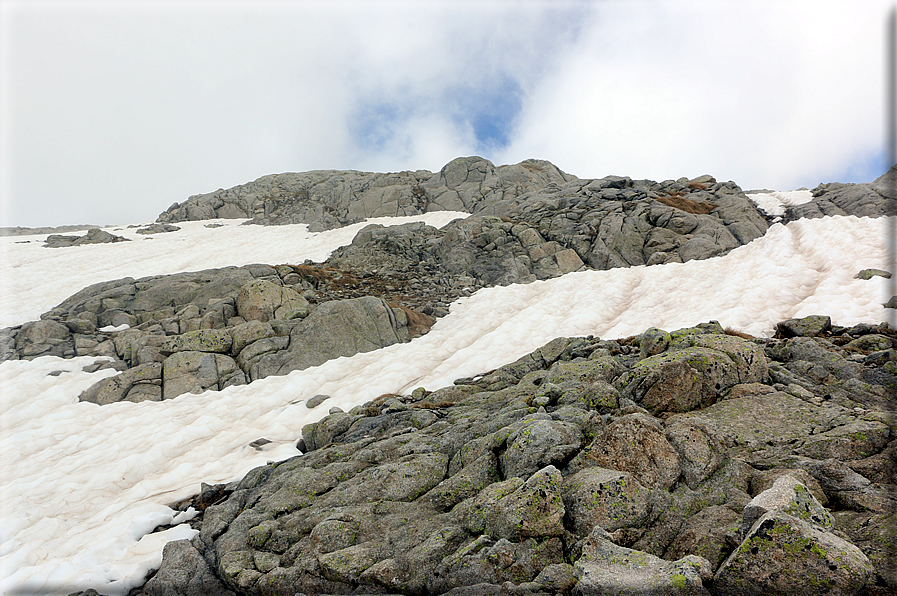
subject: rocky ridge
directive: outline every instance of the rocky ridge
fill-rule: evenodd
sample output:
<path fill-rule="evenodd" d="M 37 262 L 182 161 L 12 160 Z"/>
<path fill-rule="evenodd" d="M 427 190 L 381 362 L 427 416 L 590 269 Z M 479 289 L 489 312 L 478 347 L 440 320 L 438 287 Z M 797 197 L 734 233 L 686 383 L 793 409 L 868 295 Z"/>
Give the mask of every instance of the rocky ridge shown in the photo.
<path fill-rule="evenodd" d="M 897 214 L 897 170 L 893 166 L 889 171 L 872 182 L 856 184 L 835 183 L 821 184 L 812 190 L 813 200 L 802 205 L 792 206 L 786 209 L 785 221 L 806 217 L 810 218 L 839 215 L 854 215 L 864 217 L 892 216 Z"/>
<path fill-rule="evenodd" d="M 480 248 L 512 241 L 525 250 L 507 249 L 503 265 L 512 270 L 541 268 L 572 267 L 577 261 L 596 269 L 668 262 L 679 262 L 719 255 L 761 236 L 768 227 L 765 218 L 734 182 L 718 183 L 712 176 L 657 182 L 614 176 L 585 181 L 565 173 L 549 162 L 530 159 L 515 165 L 497 167 L 481 157 L 455 159 L 436 174 L 424 171 L 389 174 L 325 171 L 267 176 L 252 183 L 191 198 L 181 204 L 175 204 L 157 218 L 162 223 L 198 219 L 251 217 L 250 223 L 264 224 L 307 223 L 312 231 L 335 228 L 370 217 L 412 215 L 438 210 L 457 210 L 473 214 L 488 227 L 498 227 L 487 218 L 492 216 L 512 225 L 481 239 Z M 538 244 L 542 251 L 530 250 Z"/>

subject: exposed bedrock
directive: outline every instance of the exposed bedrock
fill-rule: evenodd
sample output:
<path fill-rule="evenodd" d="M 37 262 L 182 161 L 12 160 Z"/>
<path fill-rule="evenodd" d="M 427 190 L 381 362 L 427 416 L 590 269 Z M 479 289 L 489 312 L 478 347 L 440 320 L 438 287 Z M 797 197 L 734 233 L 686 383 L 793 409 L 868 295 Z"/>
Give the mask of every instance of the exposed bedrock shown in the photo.
<path fill-rule="evenodd" d="M 851 184 L 834 182 L 820 185 L 813 189 L 813 200 L 801 205 L 791 206 L 786 209 L 786 221 L 803 217 L 811 218 L 838 215 L 852 215 L 864 217 L 897 216 L 897 166 L 893 166 L 889 171 L 870 183 Z"/>
<path fill-rule="evenodd" d="M 452 232 L 439 259 L 466 268 L 481 249 L 497 254 L 479 267 L 510 270 L 512 277 L 525 269 L 531 280 L 578 269 L 582 264 L 598 269 L 634 265 L 685 261 L 723 254 L 762 235 L 768 227 L 763 215 L 734 182 L 718 183 L 712 176 L 656 182 L 615 176 L 594 180 L 579 179 L 542 160 L 528 160 L 518 164 L 497 167 L 481 157 L 456 158 L 436 174 L 425 171 L 384 174 L 347 171 L 321 171 L 267 176 L 248 184 L 193 197 L 159 215 L 160 222 L 221 218 L 253 218 L 251 224 L 309 223 L 312 231 L 334 228 L 371 217 L 411 215 L 444 209 L 500 218 L 505 224 L 470 224 Z"/>
<path fill-rule="evenodd" d="M 848 346 L 854 339 L 835 326 L 811 336 L 756 340 L 728 335 L 714 322 L 669 333 L 654 329 L 623 340 L 561 337 L 513 363 L 433 392 L 419 389 L 406 396 L 386 395 L 346 412 L 336 409 L 301 432 L 305 455 L 255 469 L 239 482 L 202 489 L 218 502 L 204 508 L 197 538 L 168 546 L 159 573 L 144 586 L 144 594 L 199 594 L 201 589 L 240 594 L 537 594 L 560 595 L 623 594 L 882 594 L 897 588 L 895 575 L 895 420 L 882 395 L 893 395 L 897 376 L 890 360 Z M 651 392 L 680 391 L 682 375 L 654 375 L 668 361 L 689 367 L 695 377 L 696 401 L 657 400 Z M 821 380 L 812 367 L 792 366 L 799 359 L 828 370 Z M 210 500 L 202 496 L 175 506 L 182 508 Z M 879 335 L 895 340 L 894 332 L 878 327 Z"/>

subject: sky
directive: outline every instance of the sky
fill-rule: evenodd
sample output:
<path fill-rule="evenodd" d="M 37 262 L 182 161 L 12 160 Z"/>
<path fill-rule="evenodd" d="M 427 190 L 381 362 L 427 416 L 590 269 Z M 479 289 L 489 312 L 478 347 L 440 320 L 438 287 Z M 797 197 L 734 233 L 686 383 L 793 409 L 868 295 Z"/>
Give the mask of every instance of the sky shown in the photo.
<path fill-rule="evenodd" d="M 659 180 L 709 173 L 747 189 L 791 190 L 831 181 L 868 182 L 884 172 L 884 37 L 890 0 L 836 1 L 605 0 L 297 1 L 269 0 L 0 0 L 0 225 L 122 224 L 152 221 L 172 203 L 274 173 L 320 169 L 352 169 L 370 171 L 437 170 L 457 156 L 480 155 L 499 165 L 539 157 L 582 179 L 618 175 Z"/>
<path fill-rule="evenodd" d="M 884 278 L 855 279 L 859 269 L 886 267 L 885 219 L 836 216 L 774 224 L 764 236 L 721 257 L 683 263 L 585 271 L 533 283 L 487 288 L 455 301 L 429 333 L 415 340 L 245 385 L 157 402 L 124 402 L 101 406 L 77 400 L 81 392 L 115 371 L 83 372 L 96 358 L 14 360 L 0 363 L 0 470 L 0 593 L 67 594 L 92 587 L 103 594 L 124 595 L 160 563 L 164 542 L 191 537 L 196 533 L 184 524 L 153 534 L 156 525 L 186 521 L 167 506 L 198 493 L 201 481 L 210 484 L 237 480 L 254 467 L 298 455 L 295 445 L 304 425 L 322 418 L 334 405 L 346 411 L 385 393 L 407 394 L 420 385 L 432 390 L 514 361 L 555 338 L 592 335 L 607 339 L 627 337 L 653 326 L 671 331 L 711 320 L 759 336 L 771 336 L 776 321 L 824 312 L 837 326 L 894 319 L 894 310 L 882 308 L 887 289 Z M 0 237 L 10 257 L 0 260 L 0 280 L 13 270 L 24 279 L 51 280 L 69 294 L 91 282 L 105 265 L 111 278 L 220 267 L 222 256 L 251 263 L 259 255 L 245 254 L 244 247 L 263 247 L 271 263 L 287 254 L 291 262 L 322 258 L 339 246 L 350 243 L 355 231 L 345 228 L 312 235 L 304 224 L 278 227 L 240 226 L 241 220 L 229 220 L 223 228 L 207 229 L 202 222 L 187 222 L 180 230 L 148 239 L 131 229 L 121 231 L 133 241 L 53 249 L 41 247 L 43 236 Z M 20 323 L 34 318 L 27 302 L 5 304 L 6 314 Z M 414 218 L 442 226 L 452 215 L 440 212 Z M 304 401 L 320 393 L 332 397 L 310 410 Z M 259 452 L 249 444 L 262 437 L 272 441 Z M 380 224 L 401 223 L 411 218 L 382 218 Z"/>

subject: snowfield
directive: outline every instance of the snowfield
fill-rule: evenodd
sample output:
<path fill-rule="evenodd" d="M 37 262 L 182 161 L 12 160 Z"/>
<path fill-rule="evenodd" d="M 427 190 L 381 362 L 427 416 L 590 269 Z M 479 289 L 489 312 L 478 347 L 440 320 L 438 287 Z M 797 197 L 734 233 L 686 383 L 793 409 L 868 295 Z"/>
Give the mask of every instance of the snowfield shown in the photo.
<path fill-rule="evenodd" d="M 115 371 L 82 372 L 95 358 L 62 359 L 51 357 L 0 363 L 0 466 L 0 593 L 68 593 L 91 587 L 105 594 L 123 594 L 142 583 L 147 571 L 160 565 L 163 544 L 196 534 L 184 523 L 160 533 L 151 533 L 156 526 L 186 521 L 190 513 L 179 514 L 167 506 L 199 492 L 200 482 L 219 483 L 237 480 L 254 467 L 300 454 L 294 447 L 304 425 L 322 418 L 335 405 L 347 410 L 386 392 L 404 393 L 420 386 L 432 390 L 514 360 L 559 336 L 593 335 L 608 338 L 624 337 L 654 327 L 673 330 L 713 319 L 753 335 L 771 335 L 776 321 L 813 314 L 828 314 L 837 325 L 884 321 L 894 313 L 881 307 L 886 300 L 884 278 L 854 279 L 858 270 L 887 267 L 885 218 L 830 217 L 773 225 L 765 236 L 722 257 L 685 263 L 576 273 L 531 284 L 489 288 L 455 302 L 428 334 L 413 341 L 241 386 L 158 402 L 123 402 L 102 406 L 76 401 L 81 391 Z M 255 263 L 280 264 L 323 260 L 368 223 L 311 235 L 305 226 L 239 226 L 240 220 L 214 220 L 226 227 L 206 228 L 207 222 L 186 222 L 178 232 L 142 237 L 129 228 L 112 232 L 135 240 L 129 242 L 54 249 L 40 247 L 45 236 L 2 238 L 0 327 L 33 320 L 84 286 L 106 280 Z M 466 213 L 435 213 L 417 217 L 374 220 L 383 224 L 420 220 L 439 227 Z M 766 210 L 807 197 L 780 193 L 768 198 Z M 310 411 L 303 402 L 318 393 L 333 397 Z M 272 441 L 259 450 L 248 444 L 262 436 Z"/>

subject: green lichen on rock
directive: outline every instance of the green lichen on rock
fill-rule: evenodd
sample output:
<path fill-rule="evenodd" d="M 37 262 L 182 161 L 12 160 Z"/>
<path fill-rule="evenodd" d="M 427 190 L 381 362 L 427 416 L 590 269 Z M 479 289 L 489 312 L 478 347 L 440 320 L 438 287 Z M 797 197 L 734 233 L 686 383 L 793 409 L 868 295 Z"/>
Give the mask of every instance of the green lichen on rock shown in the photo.
<path fill-rule="evenodd" d="M 743 542 L 718 569 L 714 579 L 714 591 L 722 596 L 741 594 L 778 594 L 793 593 L 796 586 L 804 586 L 805 594 L 824 594 L 834 590 L 849 594 L 855 593 L 867 583 L 872 573 L 872 567 L 867 557 L 854 545 L 829 532 L 821 531 L 812 525 L 784 513 L 772 511 L 761 517 L 753 526 Z M 745 586 L 752 586 L 748 592 L 744 592 Z"/>

